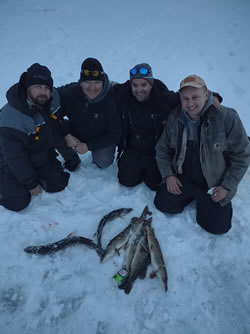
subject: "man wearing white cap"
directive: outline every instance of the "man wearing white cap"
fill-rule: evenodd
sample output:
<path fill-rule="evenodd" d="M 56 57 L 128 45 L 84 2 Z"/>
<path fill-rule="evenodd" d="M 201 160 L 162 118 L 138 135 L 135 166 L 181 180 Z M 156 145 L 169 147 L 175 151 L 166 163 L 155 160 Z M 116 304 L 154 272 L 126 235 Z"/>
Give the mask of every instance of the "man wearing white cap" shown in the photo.
<path fill-rule="evenodd" d="M 155 205 L 160 211 L 168 213 L 179 213 L 183 211 L 184 207 L 193 200 L 197 200 L 197 212 L 196 219 L 198 224 L 207 231 L 214 234 L 220 234 L 225 233 L 231 228 L 232 210 L 231 200 L 237 191 L 237 187 L 248 168 L 250 161 L 250 144 L 240 118 L 235 110 L 222 106 L 219 112 L 213 105 L 211 95 L 204 80 L 196 75 L 190 75 L 181 81 L 179 90 L 181 102 L 181 106 L 174 109 L 171 113 L 156 147 L 156 159 L 164 183 L 157 192 L 155 198 Z"/>

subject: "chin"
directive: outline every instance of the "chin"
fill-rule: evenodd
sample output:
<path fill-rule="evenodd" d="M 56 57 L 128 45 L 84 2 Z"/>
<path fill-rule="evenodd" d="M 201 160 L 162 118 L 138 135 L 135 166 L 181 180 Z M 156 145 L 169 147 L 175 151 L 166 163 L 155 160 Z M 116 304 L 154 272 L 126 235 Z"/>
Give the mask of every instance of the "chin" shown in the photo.
<path fill-rule="evenodd" d="M 137 96 L 136 99 L 140 102 L 144 101 L 145 100 L 145 96 Z"/>

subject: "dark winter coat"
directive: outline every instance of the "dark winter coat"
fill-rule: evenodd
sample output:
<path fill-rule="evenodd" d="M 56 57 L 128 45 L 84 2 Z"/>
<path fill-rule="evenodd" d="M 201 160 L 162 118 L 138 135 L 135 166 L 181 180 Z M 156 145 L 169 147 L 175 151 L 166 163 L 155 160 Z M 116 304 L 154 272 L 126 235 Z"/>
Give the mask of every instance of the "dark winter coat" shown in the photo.
<path fill-rule="evenodd" d="M 58 113 L 60 106 L 59 94 L 53 88 L 51 101 L 43 107 L 35 106 L 28 106 L 26 99 L 26 90 L 20 78 L 20 82 L 9 89 L 7 93 L 7 98 L 8 102 L 2 109 L 0 113 L 0 168 L 7 166 L 20 184 L 26 185 L 30 189 L 34 189 L 38 184 L 37 179 L 37 170 L 48 164 L 51 158 L 55 158 L 57 154 L 54 148 L 58 145 L 65 145 L 63 138 L 59 136 L 60 120 Z"/>
<path fill-rule="evenodd" d="M 109 146 L 118 144 L 120 137 L 120 119 L 116 107 L 113 90 L 106 74 L 105 75 L 104 87 L 100 95 L 95 100 L 89 100 L 82 91 L 81 87 L 79 83 L 73 83 L 57 88 L 61 98 L 62 114 L 63 116 L 67 116 L 70 122 L 68 133 L 70 133 L 81 141 L 86 143 L 90 151 L 101 149 Z"/>
<path fill-rule="evenodd" d="M 136 150 L 144 154 L 155 154 L 155 145 L 162 131 L 165 122 L 171 110 L 180 103 L 179 94 L 168 90 L 164 83 L 154 78 L 154 84 L 151 91 L 149 100 L 142 102 L 137 101 L 132 94 L 130 81 L 128 81 L 123 84 L 116 84 L 114 87 L 117 101 L 117 105 L 122 119 L 122 136 L 118 148 L 119 155 L 124 151 L 126 147 L 131 146 Z"/>

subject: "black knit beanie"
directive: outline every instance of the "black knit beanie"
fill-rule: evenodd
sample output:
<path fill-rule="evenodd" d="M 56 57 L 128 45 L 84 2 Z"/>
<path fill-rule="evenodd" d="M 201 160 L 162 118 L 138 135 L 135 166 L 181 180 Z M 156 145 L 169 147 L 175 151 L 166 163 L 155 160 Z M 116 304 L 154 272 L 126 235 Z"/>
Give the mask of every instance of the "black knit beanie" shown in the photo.
<path fill-rule="evenodd" d="M 52 79 L 50 70 L 45 66 L 43 66 L 37 63 L 32 64 L 27 70 L 25 77 L 25 85 L 27 89 L 29 86 L 38 84 L 47 85 L 50 89 L 52 92 L 53 86 L 53 79 Z"/>
<path fill-rule="evenodd" d="M 103 68 L 101 64 L 97 59 L 93 58 L 88 58 L 84 60 L 81 66 L 80 82 L 92 80 L 97 80 L 104 81 L 104 73 Z"/>

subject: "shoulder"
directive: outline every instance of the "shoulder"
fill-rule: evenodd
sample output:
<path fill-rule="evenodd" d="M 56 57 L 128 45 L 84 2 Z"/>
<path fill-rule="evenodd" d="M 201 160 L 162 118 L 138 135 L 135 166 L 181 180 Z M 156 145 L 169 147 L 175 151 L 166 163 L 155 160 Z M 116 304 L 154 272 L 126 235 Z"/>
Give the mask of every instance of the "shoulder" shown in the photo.
<path fill-rule="evenodd" d="M 171 110 L 171 111 L 168 117 L 166 124 L 171 127 L 172 125 L 173 127 L 173 125 L 178 123 L 179 115 L 180 117 L 181 107 L 179 106 L 175 108 Z"/>
<path fill-rule="evenodd" d="M 76 94 L 78 94 L 80 91 L 80 86 L 78 82 L 75 82 L 59 87 L 56 89 L 60 96 L 61 97 L 65 97 L 70 96 Z"/>
<path fill-rule="evenodd" d="M 50 107 L 50 109 L 51 113 L 55 113 L 60 107 L 60 97 L 58 92 L 57 89 L 53 88 L 52 93 L 52 101 Z"/>
<path fill-rule="evenodd" d="M 157 89 L 168 89 L 166 85 L 160 80 L 158 79 L 154 79 L 154 87 Z"/>
<path fill-rule="evenodd" d="M 154 85 L 152 91 L 153 96 L 155 96 L 156 100 L 160 102 L 161 103 L 166 104 L 169 110 L 180 103 L 179 93 L 178 92 L 170 91 L 166 85 L 161 81 L 157 79 L 154 79 Z"/>
<path fill-rule="evenodd" d="M 118 99 L 122 99 L 128 97 L 131 93 L 131 89 L 130 82 L 128 79 L 127 81 L 121 84 L 115 84 L 113 87 L 113 88 L 115 95 Z"/>
<path fill-rule="evenodd" d="M 237 120 L 240 120 L 240 118 L 236 110 L 232 108 L 222 105 L 220 109 L 221 110 L 215 110 L 214 113 L 217 117 L 221 117 L 226 122 L 233 122 Z"/>
<path fill-rule="evenodd" d="M 219 111 L 226 115 L 233 116 L 238 116 L 238 114 L 236 110 L 232 108 L 224 106 L 225 105 L 222 105 L 220 110 Z"/>
<path fill-rule="evenodd" d="M 27 134 L 33 132 L 34 128 L 34 120 L 29 116 L 21 112 L 9 104 L 6 104 L 3 108 L 0 114 L 0 128 L 8 128 L 17 130 L 23 132 Z"/>

